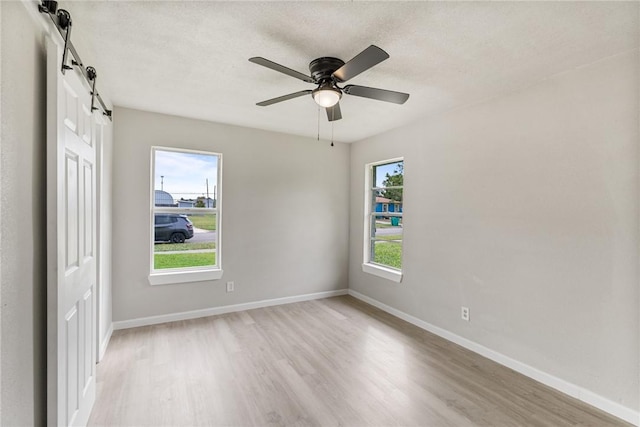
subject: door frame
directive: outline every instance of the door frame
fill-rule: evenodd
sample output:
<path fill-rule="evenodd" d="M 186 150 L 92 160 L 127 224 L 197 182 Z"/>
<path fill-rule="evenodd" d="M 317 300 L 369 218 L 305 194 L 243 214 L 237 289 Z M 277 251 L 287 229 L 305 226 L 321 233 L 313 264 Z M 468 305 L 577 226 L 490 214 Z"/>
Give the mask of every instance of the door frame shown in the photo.
<path fill-rule="evenodd" d="M 97 229 L 96 244 L 97 264 L 96 273 L 97 277 L 96 282 L 96 363 L 100 362 L 104 356 L 113 331 L 113 327 L 110 314 L 111 308 L 111 259 L 112 241 L 111 236 L 112 224 L 110 211 L 103 215 L 103 206 L 110 203 L 112 198 L 107 196 L 111 187 L 104 184 L 112 181 L 111 167 L 106 167 L 105 157 L 112 160 L 112 155 L 105 156 L 105 149 L 112 153 L 113 146 L 112 141 L 112 122 L 102 117 L 97 120 L 103 134 L 96 138 L 96 196 L 97 212 L 96 225 Z M 109 319 L 109 325 L 103 334 L 101 326 L 105 317 Z M 102 233 L 106 226 L 108 232 Z M 102 307 L 105 302 L 107 307 Z M 104 271 L 109 269 L 108 274 Z"/>

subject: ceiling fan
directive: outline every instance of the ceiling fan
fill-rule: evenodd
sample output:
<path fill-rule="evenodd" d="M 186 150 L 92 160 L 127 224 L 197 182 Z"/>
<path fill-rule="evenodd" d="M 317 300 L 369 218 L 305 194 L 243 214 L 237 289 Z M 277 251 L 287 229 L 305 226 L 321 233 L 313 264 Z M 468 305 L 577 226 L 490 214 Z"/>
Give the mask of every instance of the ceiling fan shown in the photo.
<path fill-rule="evenodd" d="M 310 94 L 318 105 L 326 109 L 328 120 L 334 121 L 342 118 L 339 102 L 344 93 L 351 95 L 399 104 L 403 104 L 409 98 L 409 94 L 387 90 L 355 85 L 337 86 L 339 84 L 347 81 L 387 59 L 389 56 L 386 52 L 375 45 L 371 45 L 346 63 L 340 59 L 331 57 L 323 57 L 315 59 L 309 64 L 310 76 L 304 74 L 261 57 L 252 57 L 249 61 L 263 66 L 309 83 L 317 85 L 317 89 L 309 90 L 304 90 L 260 102 L 255 105 L 266 106 Z"/>

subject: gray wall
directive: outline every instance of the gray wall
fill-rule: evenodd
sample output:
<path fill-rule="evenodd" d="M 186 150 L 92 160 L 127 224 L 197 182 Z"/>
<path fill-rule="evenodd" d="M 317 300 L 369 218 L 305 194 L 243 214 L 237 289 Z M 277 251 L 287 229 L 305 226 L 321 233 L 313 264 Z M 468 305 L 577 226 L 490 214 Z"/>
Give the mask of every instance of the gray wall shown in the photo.
<path fill-rule="evenodd" d="M 349 166 L 349 146 L 337 143 L 333 148 L 325 141 L 121 108 L 115 108 L 114 120 L 113 243 L 113 320 L 117 321 L 332 290 L 346 289 L 348 276 Z M 223 153 L 222 204 L 222 266 L 224 273 L 223 280 L 159 286 L 151 286 L 148 281 L 150 241 L 149 220 L 150 198 L 150 148 L 154 145 L 213 151 Z M 235 281 L 235 292 L 225 293 L 225 282 Z"/>
<path fill-rule="evenodd" d="M 635 51 L 572 70 L 505 97 L 434 117 L 352 145 L 351 156 L 350 288 L 404 312 L 637 411 L 639 407 L 639 356 L 638 226 L 639 56 Z M 404 280 L 399 285 L 362 272 L 364 164 L 397 156 L 405 156 Z M 470 306 L 471 323 L 460 320 L 460 306 Z"/>
<path fill-rule="evenodd" d="M 1 425 L 42 425 L 45 419 L 46 393 L 46 243 L 45 212 L 46 205 L 45 178 L 45 117 L 46 80 L 45 76 L 46 56 L 41 33 L 21 2 L 0 2 L 1 14 L 1 112 L 1 142 L 0 150 L 2 198 L 0 213 L 0 224 L 2 236 L 0 243 L 1 277 L 1 377 L 0 393 L 2 412 Z"/>
<path fill-rule="evenodd" d="M 533 87 L 487 103 L 439 116 L 347 147 L 285 135 L 123 109 L 116 109 L 114 200 L 116 215 L 114 222 L 114 320 L 119 320 L 343 288 L 347 285 L 347 258 L 350 285 L 354 290 L 637 410 L 639 345 L 638 290 L 638 54 L 621 55 L 554 77 Z M 0 168 L 2 174 L 0 216 L 0 329 L 0 425 L 42 425 L 45 419 L 46 314 L 45 179 L 45 55 L 41 33 L 20 2 L 0 2 L 1 97 Z M 147 283 L 148 233 L 149 146 L 155 144 L 219 151 L 224 154 L 224 278 L 217 282 L 152 287 Z M 361 272 L 364 163 L 396 156 L 406 157 L 405 280 L 397 285 Z M 471 307 L 471 323 L 459 321 L 460 304 Z M 235 280 L 236 292 L 224 293 L 225 280 Z"/>

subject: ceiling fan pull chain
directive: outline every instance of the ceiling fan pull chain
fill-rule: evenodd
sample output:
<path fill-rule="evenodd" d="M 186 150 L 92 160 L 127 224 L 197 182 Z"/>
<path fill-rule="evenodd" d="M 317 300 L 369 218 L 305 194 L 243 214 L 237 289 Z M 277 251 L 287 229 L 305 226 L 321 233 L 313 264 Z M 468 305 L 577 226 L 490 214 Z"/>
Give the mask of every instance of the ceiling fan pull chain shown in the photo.
<path fill-rule="evenodd" d="M 319 141 L 320 125 L 320 107 L 318 106 L 317 112 L 318 111 L 317 128 L 317 141 Z"/>
<path fill-rule="evenodd" d="M 331 124 L 332 129 L 331 138 L 331 145 L 333 148 L 334 144 L 334 124 L 335 122 L 333 121 L 331 122 L 332 126 Z"/>

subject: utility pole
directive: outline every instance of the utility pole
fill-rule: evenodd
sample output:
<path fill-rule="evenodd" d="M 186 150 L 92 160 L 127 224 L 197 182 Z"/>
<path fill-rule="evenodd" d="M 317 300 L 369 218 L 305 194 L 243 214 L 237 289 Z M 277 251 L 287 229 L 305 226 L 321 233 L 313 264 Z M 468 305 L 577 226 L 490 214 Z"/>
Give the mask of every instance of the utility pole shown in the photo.
<path fill-rule="evenodd" d="M 207 199 L 207 208 L 210 208 L 209 203 L 209 192 L 208 179 L 206 179 L 206 185 L 207 197 L 206 201 Z"/>
<path fill-rule="evenodd" d="M 163 182 L 164 176 L 161 176 L 161 189 L 163 192 Z"/>

